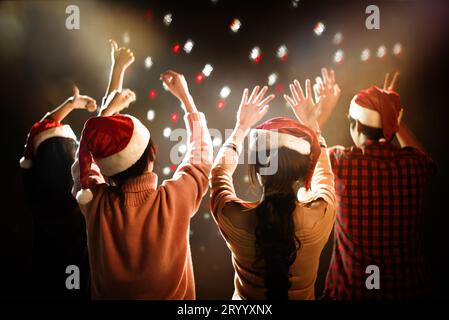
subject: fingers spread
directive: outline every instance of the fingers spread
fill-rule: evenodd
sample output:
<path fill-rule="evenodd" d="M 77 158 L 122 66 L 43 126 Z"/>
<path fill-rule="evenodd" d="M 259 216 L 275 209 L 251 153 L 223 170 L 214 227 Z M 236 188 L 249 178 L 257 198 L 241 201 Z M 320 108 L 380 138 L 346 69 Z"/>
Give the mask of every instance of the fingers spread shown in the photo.
<path fill-rule="evenodd" d="M 310 99 L 312 98 L 311 85 L 310 79 L 306 79 L 306 95 L 307 93 L 306 99 Z"/>
<path fill-rule="evenodd" d="M 246 88 L 245 88 L 242 95 L 241 105 L 247 104 L 248 100 L 248 91 L 250 91 Z"/>
<path fill-rule="evenodd" d="M 261 107 L 264 107 L 266 105 L 276 97 L 274 96 L 276 95 L 272 94 L 270 95 L 261 101 L 260 101 L 258 105 Z"/>
<path fill-rule="evenodd" d="M 112 48 L 115 52 L 116 51 L 118 50 L 118 46 L 115 40 L 110 39 L 109 41 L 111 45 L 111 50 Z"/>
<path fill-rule="evenodd" d="M 296 104 L 294 100 L 290 97 L 288 95 L 284 94 L 284 96 L 283 96 L 287 103 L 293 108 L 297 105 Z"/>
<path fill-rule="evenodd" d="M 254 104 L 259 104 L 259 103 L 263 98 L 268 90 L 268 87 L 266 86 L 264 86 L 257 96 L 256 96 L 254 100 Z"/>
<path fill-rule="evenodd" d="M 248 103 L 252 103 L 257 95 L 259 91 L 260 87 L 258 86 L 254 87 L 254 88 L 248 100 Z"/>
<path fill-rule="evenodd" d="M 394 90 L 395 88 L 395 84 L 397 80 L 398 76 L 399 78 L 399 73 L 400 72 L 396 71 L 390 84 L 388 88 L 388 90 Z"/>
<path fill-rule="evenodd" d="M 301 100 L 305 99 L 305 96 L 302 88 L 299 81 L 295 79 L 294 82 L 294 84 L 296 88 L 296 90 L 298 94 L 301 99 Z"/>
<path fill-rule="evenodd" d="M 322 68 L 321 71 L 323 79 L 325 85 L 329 84 L 330 80 L 329 78 L 329 74 L 327 68 Z"/>
<path fill-rule="evenodd" d="M 387 90 L 389 85 L 388 86 L 389 78 L 389 73 L 386 73 L 384 80 L 384 82 L 383 89 L 386 90 Z"/>

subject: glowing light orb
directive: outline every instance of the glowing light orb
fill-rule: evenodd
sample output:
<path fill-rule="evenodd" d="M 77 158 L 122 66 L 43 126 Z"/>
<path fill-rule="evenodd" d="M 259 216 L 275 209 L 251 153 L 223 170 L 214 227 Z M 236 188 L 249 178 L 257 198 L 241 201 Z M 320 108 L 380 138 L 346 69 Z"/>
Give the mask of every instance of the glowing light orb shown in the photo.
<path fill-rule="evenodd" d="M 230 95 L 231 91 L 231 90 L 228 86 L 224 86 L 220 91 L 220 94 L 219 94 L 222 99 L 225 99 Z"/>
<path fill-rule="evenodd" d="M 175 112 L 171 114 L 170 119 L 171 122 L 175 123 L 177 122 L 179 118 L 179 114 L 176 112 Z"/>
<path fill-rule="evenodd" d="M 157 93 L 155 89 L 151 89 L 149 92 L 149 96 L 148 94 L 149 99 L 153 100 L 154 99 L 157 97 Z"/>
<path fill-rule="evenodd" d="M 147 114 L 147 118 L 149 121 L 153 121 L 155 118 L 155 111 L 153 110 L 148 110 Z"/>
<path fill-rule="evenodd" d="M 395 43 L 393 47 L 392 51 L 395 56 L 398 56 L 402 54 L 403 50 L 402 44 L 398 42 L 399 43 Z"/>
<path fill-rule="evenodd" d="M 209 213 L 205 213 L 204 212 L 203 217 L 205 220 L 209 220 L 210 218 L 210 214 Z"/>
<path fill-rule="evenodd" d="M 287 45 L 282 45 L 277 49 L 277 53 L 276 54 L 278 58 L 282 61 L 286 61 L 288 57 L 288 50 L 286 46 Z"/>
<path fill-rule="evenodd" d="M 206 64 L 203 69 L 202 72 L 205 75 L 203 76 L 209 77 L 211 74 L 213 70 L 213 68 L 211 64 Z"/>
<path fill-rule="evenodd" d="M 147 56 L 144 61 L 144 64 L 146 69 L 150 69 L 152 67 L 153 63 L 153 61 L 151 57 L 149 56 Z"/>
<path fill-rule="evenodd" d="M 167 166 L 163 168 L 162 173 L 165 175 L 169 175 L 171 171 L 170 169 L 171 168 Z"/>
<path fill-rule="evenodd" d="M 281 84 L 277 84 L 275 87 L 275 92 L 278 94 L 282 93 L 284 90 L 284 86 Z"/>
<path fill-rule="evenodd" d="M 278 74 L 276 73 L 271 73 L 268 77 L 268 85 L 270 86 L 274 85 L 277 81 L 278 77 Z"/>
<path fill-rule="evenodd" d="M 127 44 L 130 42 L 130 37 L 128 32 L 126 32 L 124 33 L 122 38 L 124 43 Z"/>
<path fill-rule="evenodd" d="M 188 54 L 192 51 L 194 44 L 194 42 L 190 39 L 188 39 L 184 45 L 183 50 Z"/>
<path fill-rule="evenodd" d="M 251 49 L 249 57 L 252 62 L 256 64 L 258 64 L 261 60 L 262 56 L 261 51 L 259 47 L 256 46 Z"/>
<path fill-rule="evenodd" d="M 239 19 L 235 18 L 231 21 L 229 28 L 230 26 L 231 31 L 235 33 L 237 33 L 239 30 L 241 26 L 241 21 Z"/>
<path fill-rule="evenodd" d="M 243 179 L 244 182 L 247 183 L 249 182 L 249 176 L 247 175 L 245 175 Z"/>
<path fill-rule="evenodd" d="M 362 50 L 361 55 L 360 57 L 361 61 L 366 62 L 370 59 L 371 55 L 370 49 L 366 48 Z"/>
<path fill-rule="evenodd" d="M 167 13 L 163 18 L 163 21 L 164 25 L 168 27 L 172 22 L 173 18 L 171 13 Z"/>
<path fill-rule="evenodd" d="M 197 74 L 195 78 L 196 83 L 199 84 L 203 82 L 205 77 L 203 73 L 201 72 Z"/>
<path fill-rule="evenodd" d="M 334 35 L 333 40 L 333 44 L 338 46 L 342 44 L 343 40 L 343 34 L 341 32 L 338 32 Z"/>
<path fill-rule="evenodd" d="M 325 26 L 323 22 L 320 21 L 316 23 L 313 29 L 314 32 L 316 36 L 321 36 L 325 30 L 326 27 Z"/>
<path fill-rule="evenodd" d="M 291 3 L 291 4 L 293 8 L 297 8 L 299 4 L 299 0 L 292 0 Z"/>
<path fill-rule="evenodd" d="M 378 58 L 382 59 L 385 58 L 386 54 L 387 54 L 387 50 L 385 45 L 381 45 L 377 50 L 376 54 Z"/>
<path fill-rule="evenodd" d="M 217 104 L 217 108 L 219 109 L 223 109 L 225 106 L 225 101 L 223 100 L 218 100 Z"/>
<path fill-rule="evenodd" d="M 342 49 L 337 50 L 334 54 L 333 59 L 334 63 L 340 64 L 343 63 L 344 59 L 344 53 Z"/>
<path fill-rule="evenodd" d="M 174 45 L 173 43 L 172 49 L 172 53 L 177 55 L 178 54 L 180 53 L 181 49 L 181 45 L 179 43 L 175 43 Z"/>
<path fill-rule="evenodd" d="M 165 127 L 167 128 L 164 128 L 163 132 L 163 136 L 167 138 L 169 138 L 171 134 L 172 130 L 170 127 Z"/>

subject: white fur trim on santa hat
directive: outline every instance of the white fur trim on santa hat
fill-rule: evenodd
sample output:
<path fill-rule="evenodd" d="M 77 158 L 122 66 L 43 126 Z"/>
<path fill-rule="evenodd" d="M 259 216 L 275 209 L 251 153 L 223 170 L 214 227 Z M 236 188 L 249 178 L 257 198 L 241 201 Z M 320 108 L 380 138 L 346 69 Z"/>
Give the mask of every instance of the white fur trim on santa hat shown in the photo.
<path fill-rule="evenodd" d="M 251 151 L 261 150 L 267 150 L 278 149 L 284 147 L 294 150 L 304 155 L 309 155 L 311 151 L 311 145 L 308 141 L 303 138 L 296 137 L 290 134 L 280 133 L 277 131 L 258 129 L 252 129 L 250 135 L 249 147 Z"/>
<path fill-rule="evenodd" d="M 354 97 L 351 101 L 349 111 L 349 115 L 354 119 L 359 121 L 364 125 L 375 128 L 382 128 L 381 114 L 377 112 L 377 111 L 366 108 L 365 108 L 361 106 L 355 102 L 356 97 Z"/>
<path fill-rule="evenodd" d="M 33 142 L 34 149 L 34 153 L 36 151 L 41 143 L 50 138 L 56 137 L 69 138 L 74 140 L 78 140 L 75 134 L 69 125 L 64 125 L 62 126 L 56 127 L 48 129 L 36 135 Z"/>
<path fill-rule="evenodd" d="M 134 126 L 133 134 L 127 146 L 119 152 L 104 158 L 93 158 L 100 169 L 102 174 L 106 176 L 112 176 L 126 170 L 138 161 L 147 147 L 150 139 L 150 132 L 138 119 L 129 115 L 125 115 L 132 119 Z"/>
<path fill-rule="evenodd" d="M 79 204 L 84 205 L 88 203 L 93 199 L 93 195 L 90 189 L 82 189 L 78 191 L 76 195 L 76 199 Z"/>
<path fill-rule="evenodd" d="M 20 160 L 20 167 L 24 169 L 30 169 L 32 166 L 32 160 L 30 159 L 28 159 L 24 157 L 23 156 Z"/>

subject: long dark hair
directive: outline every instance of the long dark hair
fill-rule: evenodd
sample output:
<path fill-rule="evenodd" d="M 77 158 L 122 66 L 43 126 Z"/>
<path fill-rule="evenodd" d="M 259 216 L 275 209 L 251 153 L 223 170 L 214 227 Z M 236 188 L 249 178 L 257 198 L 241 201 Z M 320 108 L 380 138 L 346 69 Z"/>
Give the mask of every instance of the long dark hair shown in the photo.
<path fill-rule="evenodd" d="M 32 168 L 23 170 L 23 181 L 25 196 L 28 205 L 32 207 L 34 212 L 39 212 L 43 215 L 49 215 L 53 214 L 60 215 L 64 213 L 73 211 L 73 209 L 79 207 L 71 193 L 71 189 L 73 184 L 71 172 L 71 167 L 74 161 L 77 142 L 71 138 L 54 137 L 46 140 L 41 143 L 32 158 Z"/>
<path fill-rule="evenodd" d="M 146 170 L 149 162 L 151 162 L 155 160 L 156 153 L 156 149 L 151 139 L 150 139 L 148 144 L 144 152 L 137 162 L 127 169 L 108 178 L 113 184 L 112 188 L 117 191 L 120 191 L 120 187 L 128 180 L 132 178 L 138 177 L 138 176 L 143 174 Z"/>
<path fill-rule="evenodd" d="M 283 147 L 274 152 L 272 151 L 271 157 L 277 157 L 278 167 L 276 174 L 260 176 L 263 189 L 263 199 L 256 209 L 257 222 L 255 230 L 256 242 L 256 259 L 255 266 L 262 261 L 265 286 L 267 290 L 266 295 L 268 299 L 288 299 L 288 291 L 291 286 L 289 269 L 296 259 L 297 251 L 301 244 L 295 233 L 295 227 L 293 217 L 293 213 L 296 207 L 296 195 L 294 191 L 294 183 L 303 180 L 310 168 L 310 161 L 308 157 L 288 148 Z M 249 164 L 250 180 L 254 186 L 260 170 L 263 166 L 256 155 L 256 164 Z"/>

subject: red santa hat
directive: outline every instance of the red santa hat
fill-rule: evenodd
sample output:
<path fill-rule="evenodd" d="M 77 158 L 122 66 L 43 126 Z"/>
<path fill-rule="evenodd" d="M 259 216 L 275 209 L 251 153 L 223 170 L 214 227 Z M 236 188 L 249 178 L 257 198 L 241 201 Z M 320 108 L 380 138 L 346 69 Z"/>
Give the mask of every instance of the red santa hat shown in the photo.
<path fill-rule="evenodd" d="M 320 144 L 316 135 L 311 129 L 291 119 L 283 117 L 276 117 L 278 118 L 273 118 L 261 124 L 251 131 L 250 138 L 250 150 L 254 151 L 271 150 L 277 149 L 284 147 L 294 150 L 301 154 L 309 157 L 311 166 L 309 171 L 304 180 L 304 185 L 307 190 L 310 189 L 311 181 L 315 168 L 317 162 L 321 152 Z"/>
<path fill-rule="evenodd" d="M 389 141 L 399 129 L 399 125 L 403 110 L 401 106 L 399 94 L 393 91 L 380 89 L 379 87 L 374 86 L 361 91 L 352 99 L 349 110 L 349 115 L 354 119 L 359 121 L 364 125 L 375 128 L 382 128 L 384 138 Z"/>
<path fill-rule="evenodd" d="M 77 140 L 76 136 L 69 125 L 65 125 L 50 118 L 46 118 L 34 124 L 30 130 L 25 147 L 24 156 L 20 160 L 20 166 L 25 169 L 31 168 L 32 164 L 32 159 L 33 155 L 36 151 L 42 142 L 48 139 L 56 137 L 71 138 L 69 139 Z"/>
<path fill-rule="evenodd" d="M 78 203 L 82 204 L 86 204 L 91 201 L 93 196 L 89 188 L 89 173 L 93 160 L 98 166 L 102 174 L 106 176 L 112 176 L 124 171 L 136 163 L 141 157 L 148 145 L 150 138 L 150 131 L 136 118 L 129 115 L 115 115 L 111 116 L 101 116 L 92 118 L 87 121 L 83 130 L 78 153 L 78 157 L 80 173 L 81 189 L 76 196 Z"/>

